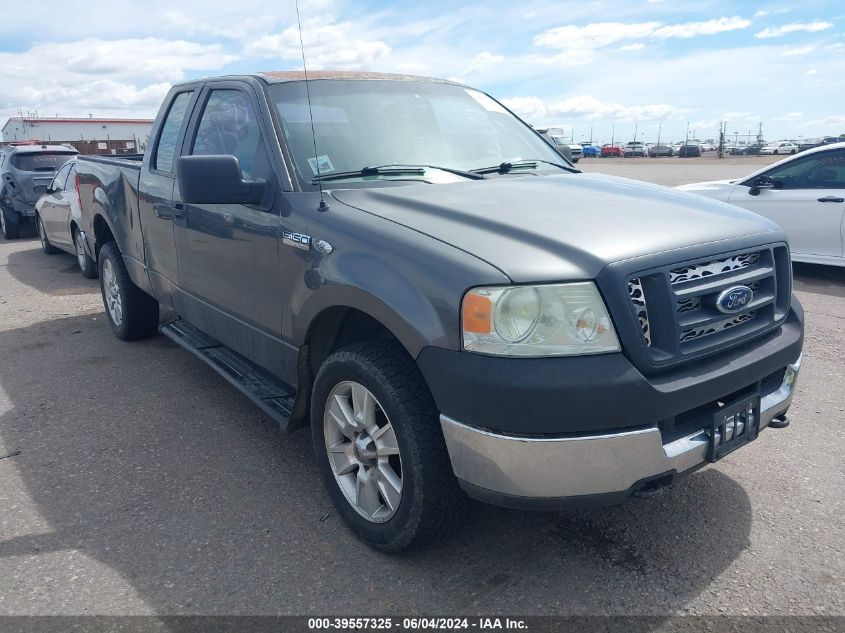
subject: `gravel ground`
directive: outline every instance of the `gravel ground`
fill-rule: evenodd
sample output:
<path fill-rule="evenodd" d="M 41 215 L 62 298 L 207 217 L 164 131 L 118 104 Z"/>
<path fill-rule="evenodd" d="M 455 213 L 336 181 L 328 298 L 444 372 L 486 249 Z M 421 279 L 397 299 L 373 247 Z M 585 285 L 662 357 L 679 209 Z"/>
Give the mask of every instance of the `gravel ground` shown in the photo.
<path fill-rule="evenodd" d="M 319 481 L 306 432 L 281 436 L 262 412 L 196 359 L 162 337 L 126 344 L 112 337 L 102 313 L 97 283 L 78 276 L 71 255 L 44 256 L 33 238 L 0 244 L 0 455 L 20 449 L 21 454 L 0 461 L 0 614 L 366 614 L 508 613 L 529 614 L 845 614 L 843 543 L 843 466 L 845 269 L 796 266 L 796 290 L 807 311 L 805 362 L 787 430 L 768 430 L 751 446 L 684 479 L 655 499 L 632 501 L 619 507 L 550 513 L 523 513 L 474 504 L 454 533 L 423 551 L 392 557 L 372 551 L 344 529 Z M 581 161 L 581 167 L 670 183 L 739 176 L 756 168 L 754 158 L 722 162 L 608 160 Z"/>

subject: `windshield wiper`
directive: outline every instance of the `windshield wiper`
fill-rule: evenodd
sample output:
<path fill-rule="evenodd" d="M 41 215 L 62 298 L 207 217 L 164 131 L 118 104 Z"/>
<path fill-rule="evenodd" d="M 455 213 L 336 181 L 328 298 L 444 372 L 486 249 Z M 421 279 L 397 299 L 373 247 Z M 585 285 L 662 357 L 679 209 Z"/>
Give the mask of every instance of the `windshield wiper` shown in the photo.
<path fill-rule="evenodd" d="M 574 169 L 560 164 L 540 159 L 526 159 L 522 160 L 517 160 L 508 162 L 504 162 L 498 165 L 470 170 L 477 174 L 497 173 L 504 174 L 516 169 L 536 169 L 539 163 L 547 164 L 571 172 L 575 171 Z"/>
<path fill-rule="evenodd" d="M 413 175 L 424 176 L 427 169 L 433 169 L 450 173 L 476 180 L 483 178 L 483 175 L 471 171 L 467 171 L 454 168 L 430 165 L 406 165 L 395 164 L 388 165 L 364 167 L 360 170 L 356 171 L 335 172 L 323 174 L 313 177 L 311 183 L 315 184 L 319 181 L 326 181 L 343 179 L 347 178 L 364 177 L 382 175 Z"/>

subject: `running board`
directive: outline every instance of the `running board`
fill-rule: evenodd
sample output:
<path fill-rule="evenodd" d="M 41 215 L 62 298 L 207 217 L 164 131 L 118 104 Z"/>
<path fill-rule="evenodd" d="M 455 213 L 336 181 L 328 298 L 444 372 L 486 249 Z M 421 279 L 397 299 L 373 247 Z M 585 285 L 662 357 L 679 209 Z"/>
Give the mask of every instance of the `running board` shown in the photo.
<path fill-rule="evenodd" d="M 283 431 L 289 431 L 290 418 L 295 399 L 295 391 L 277 379 L 268 372 L 199 330 L 182 319 L 177 319 L 162 326 L 160 330 L 166 336 L 204 361 L 263 410 L 268 415 L 277 422 Z"/>

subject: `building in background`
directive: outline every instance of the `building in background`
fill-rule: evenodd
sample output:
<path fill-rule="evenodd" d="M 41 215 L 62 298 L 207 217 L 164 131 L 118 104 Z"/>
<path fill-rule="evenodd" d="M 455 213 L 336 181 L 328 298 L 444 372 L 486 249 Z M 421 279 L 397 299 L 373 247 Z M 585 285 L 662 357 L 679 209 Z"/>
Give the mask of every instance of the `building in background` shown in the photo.
<path fill-rule="evenodd" d="M 24 117 L 10 117 L 2 128 L 2 143 L 37 140 L 54 144 L 68 143 L 84 154 L 122 154 L 142 152 L 146 146 L 149 134 L 154 121 L 150 119 L 125 119 L 87 118 L 66 118 Z"/>

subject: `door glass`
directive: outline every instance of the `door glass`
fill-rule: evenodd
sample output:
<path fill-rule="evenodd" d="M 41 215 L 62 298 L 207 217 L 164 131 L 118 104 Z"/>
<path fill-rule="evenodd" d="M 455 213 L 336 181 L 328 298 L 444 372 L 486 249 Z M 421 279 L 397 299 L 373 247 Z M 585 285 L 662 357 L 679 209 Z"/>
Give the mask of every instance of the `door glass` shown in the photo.
<path fill-rule="evenodd" d="M 271 180 L 272 172 L 267 152 L 250 98 L 241 90 L 222 89 L 212 91 L 206 103 L 197 131 L 195 142 L 191 154 L 196 155 L 234 155 L 238 160 L 245 180 Z"/>
<path fill-rule="evenodd" d="M 182 124 L 193 93 L 189 91 L 178 94 L 173 100 L 162 127 L 154 160 L 155 169 L 168 172 L 172 171 L 173 162 L 177 143 Z"/>
<path fill-rule="evenodd" d="M 845 150 L 835 150 L 826 152 L 821 152 L 792 161 L 773 169 L 765 174 L 777 183 L 777 187 L 781 189 L 845 189 Z"/>

